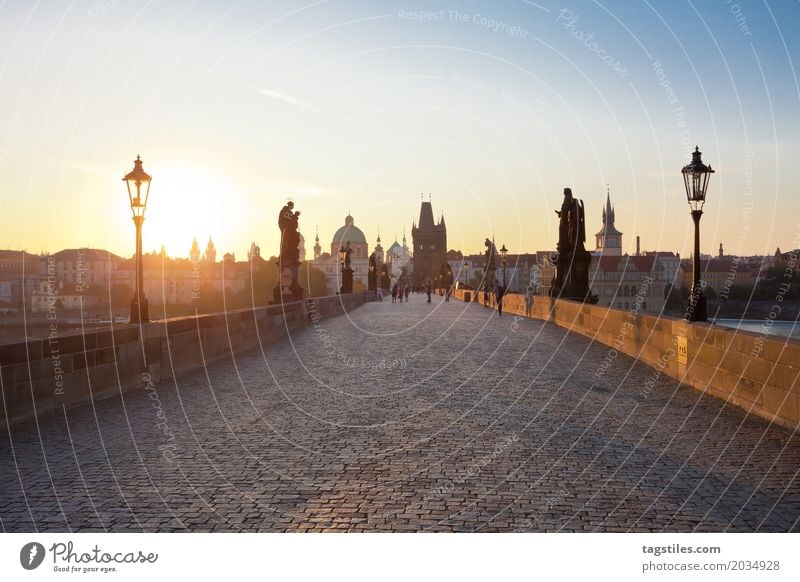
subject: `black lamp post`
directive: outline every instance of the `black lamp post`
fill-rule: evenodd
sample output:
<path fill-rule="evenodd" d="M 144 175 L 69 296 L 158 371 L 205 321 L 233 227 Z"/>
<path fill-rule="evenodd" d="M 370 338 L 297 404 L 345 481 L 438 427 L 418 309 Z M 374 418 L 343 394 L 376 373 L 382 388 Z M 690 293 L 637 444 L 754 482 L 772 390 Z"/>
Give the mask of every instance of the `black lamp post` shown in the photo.
<path fill-rule="evenodd" d="M 501 258 L 501 264 L 503 268 L 503 289 L 505 289 L 507 285 L 506 276 L 506 270 L 507 258 L 508 248 L 507 250 L 504 244 L 499 251 Z"/>
<path fill-rule="evenodd" d="M 134 169 L 122 178 L 126 183 L 134 223 L 136 228 L 135 283 L 134 297 L 131 302 L 131 312 L 129 322 L 134 323 L 149 323 L 148 303 L 145 297 L 143 287 L 142 226 L 150 189 L 151 177 L 143 170 L 141 158 L 137 155 L 134 165 Z"/>
<path fill-rule="evenodd" d="M 684 180 L 687 198 L 695 228 L 694 237 L 693 272 L 693 283 L 686 320 L 694 322 L 707 320 L 707 310 L 706 301 L 702 292 L 700 254 L 700 231 L 699 227 L 706 195 L 709 177 L 714 170 L 702 162 L 698 146 L 692 154 L 692 162 L 682 168 L 682 172 Z"/>
<path fill-rule="evenodd" d="M 468 262 L 464 262 L 464 266 L 463 266 L 465 274 L 465 285 L 470 288 L 470 281 L 469 277 L 470 265 Z"/>
<path fill-rule="evenodd" d="M 340 269 L 342 280 L 340 288 L 340 293 L 343 293 L 344 281 L 344 277 L 346 257 L 347 253 L 343 245 L 341 245 L 338 254 L 340 266 Z"/>

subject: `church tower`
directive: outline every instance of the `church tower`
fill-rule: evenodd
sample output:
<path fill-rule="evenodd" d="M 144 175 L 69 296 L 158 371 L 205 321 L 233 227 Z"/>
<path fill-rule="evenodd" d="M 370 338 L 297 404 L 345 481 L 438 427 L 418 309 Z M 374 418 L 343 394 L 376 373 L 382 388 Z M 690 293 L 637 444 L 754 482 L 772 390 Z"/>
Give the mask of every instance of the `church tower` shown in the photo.
<path fill-rule="evenodd" d="M 434 281 L 435 277 L 441 275 L 446 264 L 447 241 L 446 236 L 446 227 L 443 214 L 438 224 L 434 220 L 431 202 L 422 201 L 421 205 L 419 223 L 413 225 L 412 230 L 414 286 L 420 286 Z"/>
<path fill-rule="evenodd" d="M 374 248 L 374 252 L 376 261 L 378 268 L 383 264 L 384 260 L 384 252 L 383 248 L 381 244 L 381 240 L 379 230 L 378 232 L 377 239 L 377 243 Z"/>
<path fill-rule="evenodd" d="M 314 256 L 314 260 L 318 260 L 321 254 L 321 246 L 319 241 L 318 228 L 317 226 L 316 230 L 315 239 L 315 244 L 313 248 Z"/>
<path fill-rule="evenodd" d="M 596 246 L 595 253 L 607 256 L 622 256 L 622 233 L 617 230 L 615 226 L 615 211 L 610 201 L 610 193 L 607 192 L 607 198 L 606 205 L 602 213 L 602 219 L 603 227 L 600 231 L 596 233 Z"/>
<path fill-rule="evenodd" d="M 189 256 L 191 261 L 195 263 L 199 262 L 200 258 L 200 251 L 199 246 L 197 242 L 196 237 L 194 237 Z"/>
<path fill-rule="evenodd" d="M 204 260 L 210 263 L 216 263 L 216 250 L 213 242 L 210 236 L 209 239 L 204 256 Z"/>

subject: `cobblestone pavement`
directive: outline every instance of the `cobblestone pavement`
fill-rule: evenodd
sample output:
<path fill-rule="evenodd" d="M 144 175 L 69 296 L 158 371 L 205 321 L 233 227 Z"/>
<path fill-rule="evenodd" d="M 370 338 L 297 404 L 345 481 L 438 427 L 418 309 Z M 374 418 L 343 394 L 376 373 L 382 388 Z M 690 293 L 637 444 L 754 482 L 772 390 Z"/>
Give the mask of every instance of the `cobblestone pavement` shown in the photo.
<path fill-rule="evenodd" d="M 289 342 L 254 350 L 157 384 L 154 392 L 143 389 L 22 424 L 1 436 L 0 515 L 4 531 L 332 531 L 800 531 L 800 440 L 790 432 L 661 376 L 647 389 L 657 371 L 619 355 L 601 379 L 595 376 L 609 349 L 551 324 L 496 315 L 476 304 L 427 302 L 415 294 L 407 304 L 373 303 L 295 333 Z M 163 413 L 158 412 L 151 395 L 157 394 Z"/>

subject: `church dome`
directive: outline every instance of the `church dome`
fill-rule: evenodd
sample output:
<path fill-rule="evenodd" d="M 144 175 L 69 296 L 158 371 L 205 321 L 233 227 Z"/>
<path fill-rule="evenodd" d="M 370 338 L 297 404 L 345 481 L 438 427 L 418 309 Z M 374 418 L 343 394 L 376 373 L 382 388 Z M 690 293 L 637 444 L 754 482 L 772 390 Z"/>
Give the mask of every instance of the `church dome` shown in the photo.
<path fill-rule="evenodd" d="M 336 231 L 333 237 L 332 244 L 338 246 L 345 245 L 348 241 L 352 244 L 367 244 L 366 238 L 363 232 L 359 228 L 354 225 L 354 219 L 349 213 L 345 220 L 345 224 Z"/>

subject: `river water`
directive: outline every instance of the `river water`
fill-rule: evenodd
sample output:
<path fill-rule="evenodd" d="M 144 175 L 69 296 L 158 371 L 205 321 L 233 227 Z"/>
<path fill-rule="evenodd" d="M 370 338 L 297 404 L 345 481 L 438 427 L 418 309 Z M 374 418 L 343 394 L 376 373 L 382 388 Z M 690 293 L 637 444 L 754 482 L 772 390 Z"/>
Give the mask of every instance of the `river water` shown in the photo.
<path fill-rule="evenodd" d="M 771 323 L 764 319 L 714 319 L 714 323 L 722 326 L 761 334 L 765 334 L 769 337 L 778 338 L 788 338 L 800 340 L 800 321 L 783 321 L 771 320 Z"/>

